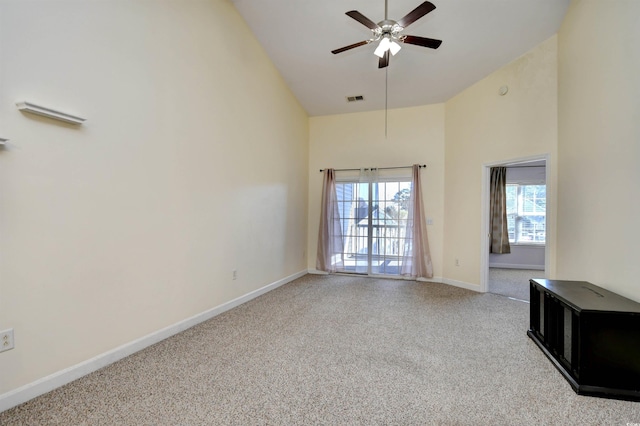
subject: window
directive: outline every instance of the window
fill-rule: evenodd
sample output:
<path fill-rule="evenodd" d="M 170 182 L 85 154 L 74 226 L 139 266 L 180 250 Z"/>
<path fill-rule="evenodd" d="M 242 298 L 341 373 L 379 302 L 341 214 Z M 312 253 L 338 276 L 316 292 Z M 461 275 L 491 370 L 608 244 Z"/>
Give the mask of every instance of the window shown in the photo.
<path fill-rule="evenodd" d="M 352 180 L 342 180 L 336 183 L 337 198 L 344 243 L 344 267 L 340 272 L 367 274 L 400 275 L 401 262 L 406 250 L 411 248 L 412 241 L 406 234 L 409 198 L 411 189 L 411 181 L 396 178 L 365 183 Z"/>
<path fill-rule="evenodd" d="M 513 244 L 545 244 L 546 238 L 546 185 L 510 184 L 506 184 L 507 198 L 507 217 L 509 238 L 509 242 Z"/>

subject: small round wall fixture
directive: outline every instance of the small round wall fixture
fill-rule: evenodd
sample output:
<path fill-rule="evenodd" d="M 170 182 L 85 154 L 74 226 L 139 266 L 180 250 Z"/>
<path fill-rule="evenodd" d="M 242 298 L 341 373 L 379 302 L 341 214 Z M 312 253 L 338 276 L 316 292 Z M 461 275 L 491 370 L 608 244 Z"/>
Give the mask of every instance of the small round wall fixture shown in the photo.
<path fill-rule="evenodd" d="M 502 96 L 506 95 L 507 94 L 509 89 L 507 85 L 504 85 L 500 87 L 499 91 L 499 95 Z"/>

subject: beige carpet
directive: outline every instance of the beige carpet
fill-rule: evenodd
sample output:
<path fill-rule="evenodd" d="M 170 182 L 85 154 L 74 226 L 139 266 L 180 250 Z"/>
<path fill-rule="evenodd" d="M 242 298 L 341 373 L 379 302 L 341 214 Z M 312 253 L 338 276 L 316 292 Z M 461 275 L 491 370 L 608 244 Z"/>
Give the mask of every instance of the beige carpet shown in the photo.
<path fill-rule="evenodd" d="M 569 424 L 592 425 L 621 425 L 640 422 L 640 403 L 578 396 L 526 335 L 529 305 L 491 294 L 481 294 L 440 284 L 334 276 L 306 276 L 265 295 L 55 391 L 0 414 L 1 425 L 279 425 L 316 424 L 391 425 L 513 425 Z"/>
<path fill-rule="evenodd" d="M 488 291 L 492 293 L 515 298 L 520 300 L 529 301 L 529 280 L 533 278 L 544 278 L 545 274 L 542 270 L 529 270 L 498 268 L 489 268 L 489 272 Z"/>

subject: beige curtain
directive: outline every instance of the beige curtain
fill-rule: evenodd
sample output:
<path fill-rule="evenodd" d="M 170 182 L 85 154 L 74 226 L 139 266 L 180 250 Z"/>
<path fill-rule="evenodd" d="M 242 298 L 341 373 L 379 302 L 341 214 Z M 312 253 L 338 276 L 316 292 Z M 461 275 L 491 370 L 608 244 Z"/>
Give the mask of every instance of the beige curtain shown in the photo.
<path fill-rule="evenodd" d="M 490 253 L 505 254 L 510 253 L 510 248 L 508 232 L 506 206 L 506 167 L 491 167 L 490 190 L 490 226 L 491 232 Z"/>
<path fill-rule="evenodd" d="M 418 164 L 412 166 L 412 181 L 405 237 L 404 252 L 401 258 L 401 275 L 414 278 L 433 278 L 433 269 L 428 242 L 426 224 L 424 212 L 420 179 L 420 168 Z"/>
<path fill-rule="evenodd" d="M 343 247 L 343 238 L 336 192 L 335 177 L 335 169 L 325 169 L 321 205 L 321 211 L 317 253 L 316 269 L 321 271 L 334 272 L 339 268 L 343 268 L 344 264 Z"/>

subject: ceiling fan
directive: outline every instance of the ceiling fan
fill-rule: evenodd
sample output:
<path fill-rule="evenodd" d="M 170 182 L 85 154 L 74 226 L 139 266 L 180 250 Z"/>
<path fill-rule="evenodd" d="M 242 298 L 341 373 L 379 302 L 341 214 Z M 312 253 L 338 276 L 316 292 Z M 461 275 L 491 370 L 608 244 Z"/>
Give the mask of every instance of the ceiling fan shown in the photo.
<path fill-rule="evenodd" d="M 403 35 L 402 31 L 411 24 L 436 8 L 431 2 L 425 1 L 398 21 L 388 20 L 388 0 L 385 0 L 385 19 L 376 24 L 359 12 L 355 10 L 346 12 L 347 15 L 369 28 L 373 34 L 373 38 L 346 46 L 332 51 L 334 55 L 361 46 L 374 42 L 380 42 L 374 53 L 379 59 L 379 63 L 378 68 L 383 68 L 389 65 L 390 54 L 394 55 L 402 48 L 398 42 L 410 44 L 436 49 L 441 45 L 441 40 L 409 35 Z"/>

